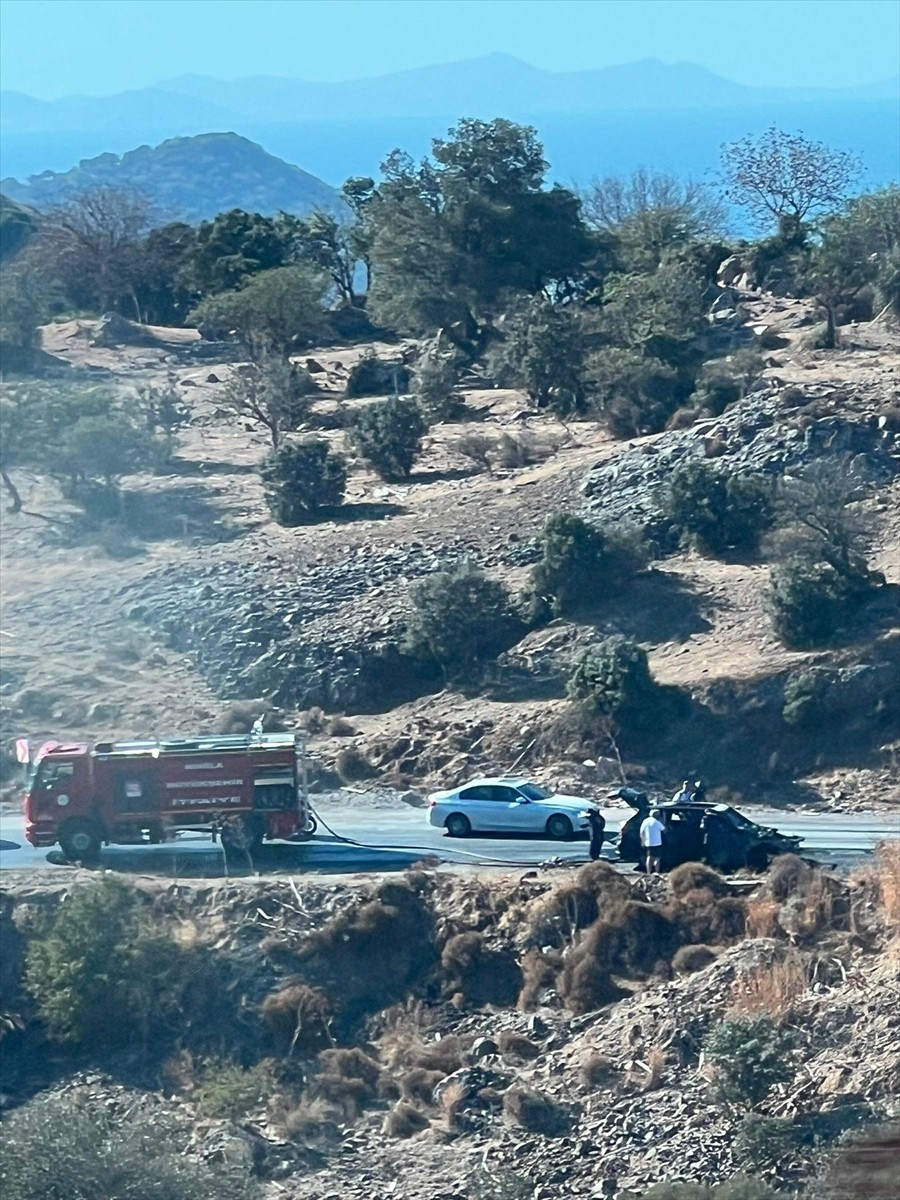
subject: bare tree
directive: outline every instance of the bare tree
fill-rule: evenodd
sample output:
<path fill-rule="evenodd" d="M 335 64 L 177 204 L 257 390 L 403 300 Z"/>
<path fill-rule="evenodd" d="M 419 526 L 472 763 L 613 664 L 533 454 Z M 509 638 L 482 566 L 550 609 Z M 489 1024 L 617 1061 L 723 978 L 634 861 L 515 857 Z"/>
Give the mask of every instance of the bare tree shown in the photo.
<path fill-rule="evenodd" d="M 759 137 L 748 135 L 736 142 L 721 146 L 721 160 L 727 197 L 734 203 L 746 209 L 761 226 L 775 218 L 782 230 L 796 228 L 810 216 L 836 209 L 846 197 L 848 186 L 859 173 L 860 163 L 854 155 L 805 138 L 802 133 L 788 134 L 773 125 Z"/>
<path fill-rule="evenodd" d="M 861 504 L 866 495 L 865 485 L 853 472 L 847 460 L 820 458 L 797 477 L 784 477 L 779 504 L 782 528 L 774 535 L 782 553 L 795 554 L 827 563 L 846 579 L 855 580 L 871 578 L 865 553 L 872 530 L 872 517 Z"/>
<path fill-rule="evenodd" d="M 240 368 L 225 386 L 224 404 L 236 414 L 264 427 L 268 431 L 274 450 L 278 449 L 283 432 L 297 429 L 309 413 L 310 405 L 309 395 L 317 390 L 315 382 L 307 372 L 278 358 L 266 358 Z"/>
<path fill-rule="evenodd" d="M 131 301 L 136 321 L 142 319 L 137 289 L 141 266 L 140 240 L 154 224 L 155 213 L 152 204 L 139 193 L 111 186 L 101 186 L 76 193 L 70 199 L 48 211 L 43 221 L 39 244 L 44 261 L 51 264 L 58 279 L 70 298 L 102 312 L 110 309 L 127 297 Z"/>

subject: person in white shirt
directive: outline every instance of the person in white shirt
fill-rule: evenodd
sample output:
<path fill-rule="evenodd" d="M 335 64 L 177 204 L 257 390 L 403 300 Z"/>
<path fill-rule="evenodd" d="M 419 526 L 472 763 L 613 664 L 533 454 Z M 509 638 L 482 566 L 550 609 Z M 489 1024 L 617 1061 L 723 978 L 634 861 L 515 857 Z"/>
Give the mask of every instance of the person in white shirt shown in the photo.
<path fill-rule="evenodd" d="M 661 868 L 661 849 L 665 825 L 659 819 L 660 811 L 655 808 L 641 824 L 640 829 L 640 840 L 645 860 L 645 871 L 649 874 L 659 873 Z"/>
<path fill-rule="evenodd" d="M 673 797 L 673 803 L 680 804 L 687 803 L 691 801 L 693 794 L 693 787 L 690 780 L 684 780 L 681 787 Z"/>

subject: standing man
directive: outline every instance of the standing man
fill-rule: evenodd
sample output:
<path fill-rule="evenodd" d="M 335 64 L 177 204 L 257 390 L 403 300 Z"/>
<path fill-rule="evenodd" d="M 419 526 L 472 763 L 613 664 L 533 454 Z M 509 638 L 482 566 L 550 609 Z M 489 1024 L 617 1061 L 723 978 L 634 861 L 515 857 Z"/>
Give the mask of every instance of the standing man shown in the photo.
<path fill-rule="evenodd" d="M 693 793 L 693 787 L 691 781 L 685 780 L 682 784 L 681 788 L 676 792 L 672 799 L 673 803 L 680 804 L 690 803 Z"/>
<path fill-rule="evenodd" d="M 590 830 L 590 847 L 589 851 L 591 860 L 596 860 L 601 857 L 605 828 L 605 819 L 599 809 L 591 806 L 586 812 Z"/>
<path fill-rule="evenodd" d="M 661 869 L 661 852 L 663 836 L 665 828 L 660 819 L 660 810 L 654 808 L 641 824 L 640 829 L 640 842 L 644 853 L 645 869 L 646 874 L 659 874 Z"/>

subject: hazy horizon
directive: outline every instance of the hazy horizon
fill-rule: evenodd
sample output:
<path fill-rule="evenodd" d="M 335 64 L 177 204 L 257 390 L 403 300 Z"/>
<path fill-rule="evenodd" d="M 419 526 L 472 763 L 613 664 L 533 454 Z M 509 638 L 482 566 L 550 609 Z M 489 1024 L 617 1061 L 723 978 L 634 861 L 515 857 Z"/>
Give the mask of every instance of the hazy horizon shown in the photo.
<path fill-rule="evenodd" d="M 723 78 L 746 86 L 839 89 L 877 84 L 894 78 L 900 69 L 900 6 L 891 0 L 732 0 L 724 5 L 701 0 L 611 0 L 589 4 L 573 0 L 433 0 L 418 5 L 399 0 L 139 0 L 1 0 L 0 11 L 0 77 L 4 89 L 46 100 L 72 96 L 103 96 L 159 84 L 182 75 L 202 75 L 225 81 L 265 75 L 317 83 L 359 80 L 502 53 L 545 71 L 570 73 L 624 65 L 650 58 L 705 67 Z"/>

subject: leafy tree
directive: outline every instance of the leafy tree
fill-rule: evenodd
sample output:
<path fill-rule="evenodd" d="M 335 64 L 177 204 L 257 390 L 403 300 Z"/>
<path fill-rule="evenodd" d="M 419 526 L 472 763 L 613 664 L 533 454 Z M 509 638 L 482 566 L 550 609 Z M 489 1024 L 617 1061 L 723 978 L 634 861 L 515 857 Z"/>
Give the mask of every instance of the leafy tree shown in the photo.
<path fill-rule="evenodd" d="M 297 347 L 310 345 L 325 329 L 323 302 L 326 282 L 306 266 L 287 266 L 255 274 L 238 290 L 211 296 L 201 302 L 187 317 L 190 323 L 224 332 L 234 332 L 246 343 L 255 357 L 274 354 L 287 358 Z"/>
<path fill-rule="evenodd" d="M 407 625 L 406 648 L 414 654 L 435 659 L 446 672 L 460 671 L 502 652 L 519 640 L 524 632 L 524 625 L 514 612 L 509 594 L 502 584 L 488 578 L 472 563 L 464 563 L 450 570 L 431 574 L 413 587 L 411 597 L 413 606 Z"/>
<path fill-rule="evenodd" d="M 659 267 L 667 253 L 700 239 L 715 236 L 721 229 L 725 218 L 724 207 L 708 186 L 639 167 L 629 178 L 609 177 L 594 180 L 581 197 L 585 219 L 592 228 L 614 235 L 622 263 L 626 270 L 652 272 Z"/>
<path fill-rule="evenodd" d="M 38 216 L 33 210 L 14 201 L 0 193 L 0 261 L 6 262 L 17 254 L 28 242 L 33 237 L 39 226 Z"/>
<path fill-rule="evenodd" d="M 555 305 L 544 298 L 536 298 L 504 323 L 502 341 L 494 353 L 493 362 L 503 378 L 525 389 L 532 403 L 538 408 L 549 408 L 563 416 L 581 410 L 585 402 L 585 370 L 587 343 L 579 313 L 571 307 Z"/>
<path fill-rule="evenodd" d="M 641 714 L 651 708 L 655 699 L 656 685 L 650 674 L 646 651 L 620 635 L 604 639 L 587 650 L 577 662 L 568 683 L 568 697 L 593 712 L 613 718 L 621 723 L 640 718 Z"/>
<path fill-rule="evenodd" d="M 761 225 L 775 219 L 781 229 L 797 228 L 810 217 L 837 208 L 845 198 L 848 187 L 859 170 L 858 160 L 851 153 L 832 149 L 822 143 L 810 141 L 800 133 L 790 135 L 773 125 L 763 134 L 757 137 L 750 135 L 721 148 L 721 158 L 728 198 L 748 211 Z"/>
<path fill-rule="evenodd" d="M 58 1095 L 45 1093 L 37 1096 L 4 1119 L 4 1133 L 0 1163 L 0 1192 L 6 1200 L 141 1200 L 206 1200 L 213 1195 L 219 1200 L 253 1200 L 262 1194 L 244 1164 L 228 1163 L 214 1167 L 184 1153 L 191 1143 L 191 1128 L 150 1107 L 131 1108 L 119 1124 L 106 1109 L 73 1093 Z"/>
<path fill-rule="evenodd" d="M 282 443 L 267 456 L 260 469 L 267 504 L 275 520 L 283 526 L 296 526 L 312 520 L 319 509 L 337 507 L 343 502 L 347 477 L 346 463 L 342 456 L 333 452 L 325 439 L 307 438 Z"/>
<path fill-rule="evenodd" d="M 358 306 L 361 299 L 356 293 L 355 284 L 356 269 L 363 252 L 363 242 L 356 225 L 340 220 L 332 213 L 317 211 L 306 218 L 297 221 L 294 236 L 294 251 L 298 259 L 309 263 L 316 269 L 329 277 L 342 303 L 349 306 Z"/>
<path fill-rule="evenodd" d="M 416 166 L 409 157 L 396 150 L 382 166 L 383 179 L 370 206 L 374 275 L 371 304 L 378 319 L 417 333 L 443 327 L 469 355 L 484 348 L 485 331 L 510 292 L 555 294 L 580 275 L 594 248 L 581 219 L 577 196 L 559 187 L 543 190 L 547 165 L 534 130 L 500 119 L 489 122 L 465 119 L 432 144 L 432 158 Z"/>
<path fill-rule="evenodd" d="M 762 534 L 772 527 L 775 517 L 773 487 L 762 476 L 718 469 L 704 461 L 696 460 L 682 465 L 673 473 L 666 502 L 667 511 L 673 523 L 687 541 L 705 553 L 715 556 L 736 549 L 755 552 Z"/>
<path fill-rule="evenodd" d="M 532 571 L 532 584 L 535 594 L 550 603 L 553 613 L 557 615 L 595 606 L 602 599 L 618 590 L 644 566 L 646 559 L 637 536 L 601 528 L 571 514 L 557 513 L 550 517 L 545 526 L 541 541 L 542 557 Z"/>
<path fill-rule="evenodd" d="M 377 473 L 386 481 L 401 481 L 409 477 L 427 427 L 418 406 L 410 399 L 392 397 L 368 405 L 360 410 L 350 431 L 350 442 L 355 451 L 370 462 Z"/>
<path fill-rule="evenodd" d="M 311 407 L 309 398 L 318 388 L 309 372 L 281 359 L 264 356 L 259 362 L 252 362 L 236 370 L 226 383 L 223 396 L 224 405 L 237 415 L 260 425 L 268 431 L 274 449 L 278 448 L 283 432 L 296 430 L 308 416 Z"/>
<path fill-rule="evenodd" d="M 11 346 L 26 352 L 26 361 L 30 356 L 29 352 L 39 347 L 39 326 L 49 320 L 57 293 L 56 285 L 46 269 L 29 249 L 23 255 L 4 265 L 0 277 L 0 340 L 7 348 Z M 11 365 L 6 360 L 3 367 L 7 368 Z"/>
<path fill-rule="evenodd" d="M 213 220 L 202 222 L 197 230 L 191 265 L 193 286 L 205 296 L 231 290 L 243 284 L 250 276 L 287 265 L 292 259 L 294 228 L 293 219 L 270 218 L 236 209 L 217 215 Z"/>
<path fill-rule="evenodd" d="M 729 1103 L 753 1108 L 761 1102 L 776 1084 L 788 1081 L 794 1076 L 790 1055 L 793 1045 L 791 1037 L 780 1029 L 769 1016 L 761 1016 L 747 1020 L 723 1020 L 711 1028 L 704 1041 L 704 1057 L 716 1068 L 716 1086 L 721 1096 Z"/>
<path fill-rule="evenodd" d="M 140 244 L 136 273 L 135 288 L 143 321 L 148 323 L 163 325 L 182 324 L 190 310 L 199 299 L 193 278 L 193 262 L 197 233 L 193 227 L 183 222 L 174 222 L 150 231 Z"/>

